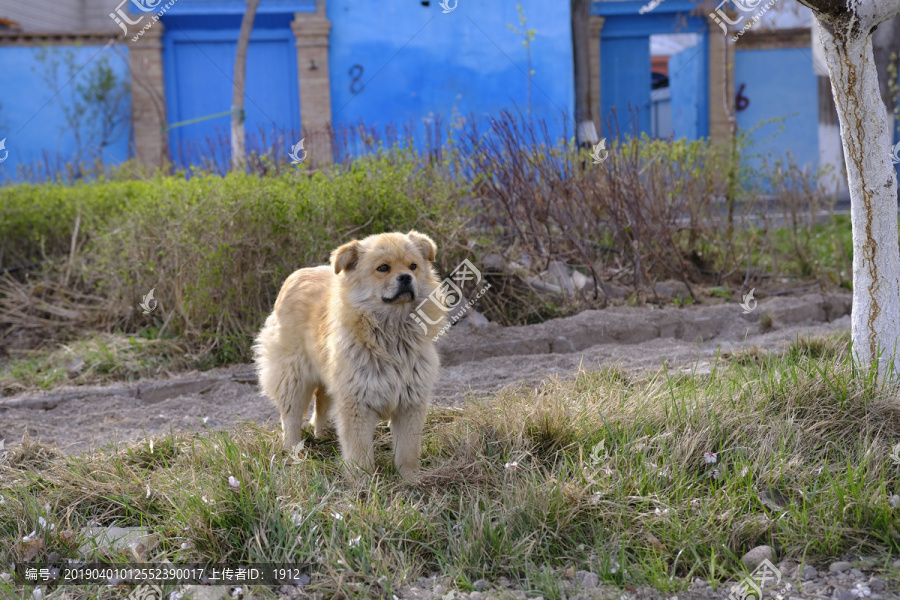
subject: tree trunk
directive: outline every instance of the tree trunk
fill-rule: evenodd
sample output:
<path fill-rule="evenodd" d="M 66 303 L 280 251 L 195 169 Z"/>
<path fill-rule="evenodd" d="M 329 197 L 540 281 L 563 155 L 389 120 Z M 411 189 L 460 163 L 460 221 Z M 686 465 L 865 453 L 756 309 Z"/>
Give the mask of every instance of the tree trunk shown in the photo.
<path fill-rule="evenodd" d="M 579 146 L 592 145 L 598 141 L 598 137 L 592 114 L 592 100 L 590 86 L 590 33 L 589 26 L 590 0 L 571 0 L 571 18 L 573 49 L 575 95 L 576 141 Z M 598 60 L 599 56 L 592 59 Z"/>
<path fill-rule="evenodd" d="M 900 13 L 900 0 L 799 0 L 812 10 L 818 22 L 841 127 L 841 134 L 849 181 L 853 246 L 853 280 L 852 339 L 855 358 L 860 365 L 867 366 L 877 362 L 879 376 L 900 374 L 900 352 L 900 252 L 898 240 L 897 182 L 890 156 L 892 138 L 875 68 L 871 34 L 875 27 Z"/>
<path fill-rule="evenodd" d="M 246 160 L 244 118 L 244 102 L 246 71 L 246 57 L 251 33 L 256 12 L 259 4 L 259 0 L 246 0 L 246 9 L 244 13 L 238 38 L 235 65 L 231 123 L 231 134 L 232 168 L 236 170 L 242 168 Z"/>

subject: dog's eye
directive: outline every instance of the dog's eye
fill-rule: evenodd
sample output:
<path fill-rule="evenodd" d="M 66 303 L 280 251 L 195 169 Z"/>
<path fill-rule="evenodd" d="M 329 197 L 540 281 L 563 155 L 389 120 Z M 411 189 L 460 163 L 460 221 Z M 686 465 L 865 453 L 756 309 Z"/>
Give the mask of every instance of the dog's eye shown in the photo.
<path fill-rule="evenodd" d="M 377 268 L 376 270 L 380 272 L 387 272 L 390 270 L 390 266 L 387 264 L 383 264 L 378 267 Z"/>
<path fill-rule="evenodd" d="M 416 270 L 417 266 L 418 265 L 414 263 L 410 265 L 410 270 Z"/>

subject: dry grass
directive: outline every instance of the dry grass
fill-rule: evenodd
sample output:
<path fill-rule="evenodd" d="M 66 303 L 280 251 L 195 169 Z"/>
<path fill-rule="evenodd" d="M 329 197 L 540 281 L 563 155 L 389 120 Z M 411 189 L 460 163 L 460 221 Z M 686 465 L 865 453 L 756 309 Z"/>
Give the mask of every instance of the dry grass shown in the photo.
<path fill-rule="evenodd" d="M 78 532 L 92 519 L 107 525 L 144 525 L 161 535 L 153 560 L 309 563 L 313 587 L 327 597 L 381 597 L 420 575 L 444 575 L 466 590 L 476 579 L 506 577 L 548 598 L 558 598 L 562 568 L 588 568 L 616 586 L 648 584 L 669 592 L 684 589 L 695 576 L 720 584 L 740 573 L 739 556 L 758 543 L 774 546 L 778 557 L 817 563 L 853 555 L 885 557 L 900 550 L 897 509 L 889 505 L 889 494 L 900 493 L 900 466 L 888 458 L 900 435 L 900 392 L 880 386 L 836 355 L 846 356 L 846 342 L 837 338 L 799 343 L 783 356 L 734 357 L 708 376 L 675 376 L 663 371 L 640 378 L 615 369 L 580 374 L 574 381 L 550 381 L 467 404 L 463 409 L 434 409 L 426 425 L 424 470 L 417 482 L 401 482 L 391 465 L 388 428 L 380 428 L 377 438 L 378 473 L 366 484 L 344 478 L 334 442 L 308 439 L 301 457 L 288 456 L 280 450 L 280 435 L 248 424 L 231 433 L 174 435 L 86 456 L 63 458 L 30 441 L 9 452 L 0 471 L 4 487 L 0 516 L 0 565 L 23 560 L 22 537 L 38 527 L 38 516 L 58 524 L 55 532 L 44 532 L 42 555 L 73 556 L 72 542 L 56 532 Z M 229 473 L 242 481 L 239 493 L 228 488 Z M 716 453 L 715 464 L 705 462 L 706 452 Z"/>

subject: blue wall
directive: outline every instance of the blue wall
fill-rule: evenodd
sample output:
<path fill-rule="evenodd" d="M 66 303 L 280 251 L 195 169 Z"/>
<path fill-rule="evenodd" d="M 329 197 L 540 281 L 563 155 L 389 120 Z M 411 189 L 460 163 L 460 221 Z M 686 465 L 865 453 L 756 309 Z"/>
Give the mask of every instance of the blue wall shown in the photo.
<path fill-rule="evenodd" d="M 746 109 L 736 113 L 738 127 L 749 130 L 765 120 L 777 117 L 784 117 L 783 121 L 763 125 L 754 132 L 752 139 L 754 143 L 751 152 L 770 155 L 774 158 L 783 157 L 789 151 L 801 167 L 807 164 L 814 165 L 818 163 L 818 95 L 817 80 L 810 62 L 811 48 L 756 50 L 741 50 L 738 45 L 735 55 L 735 91 L 739 90 L 744 85 L 743 95 L 749 102 Z M 750 162 L 758 166 L 759 158 Z"/>
<path fill-rule="evenodd" d="M 502 109 L 527 109 L 527 59 L 522 40 L 507 25 L 520 26 L 515 2 L 497 2 L 493 0 L 461 0 L 452 12 L 444 14 L 438 0 L 431 0 L 426 8 L 421 1 L 365 3 L 365 8 L 352 0 L 328 0 L 327 11 L 332 24 L 330 68 L 333 122 L 354 124 L 360 121 L 381 130 L 391 124 L 401 128 L 413 122 L 419 132 L 426 120 L 441 117 L 448 121 L 458 114 L 464 117 L 475 116 L 481 128 L 489 117 L 497 116 Z M 562 135 L 564 118 L 574 113 L 574 82 L 569 3 L 521 0 L 528 28 L 537 30 L 531 46 L 533 76 L 532 85 L 532 115 L 547 120 L 552 136 Z M 567 135 L 575 135 L 571 119 Z"/>
<path fill-rule="evenodd" d="M 10 155 L 0 166 L 0 182 L 12 179 L 23 180 L 18 166 L 33 166 L 44 161 L 44 152 L 54 165 L 62 166 L 66 162 L 76 160 L 91 160 L 90 156 L 78 156 L 75 138 L 64 117 L 61 102 L 71 105 L 74 91 L 85 79 L 91 68 L 105 57 L 116 76 L 130 82 L 127 45 L 121 44 L 109 49 L 102 46 L 50 47 L 50 51 L 61 57 L 64 53 L 72 51 L 77 66 L 88 65 L 71 82 L 64 64 L 58 67 L 59 93 L 45 84 L 40 76 L 45 67 L 38 59 L 39 47 L 0 47 L 0 139 L 6 138 L 6 148 Z M 102 151 L 105 162 L 115 164 L 128 158 L 130 124 L 127 124 L 119 137 Z M 91 135 L 90 128 L 86 122 L 80 129 L 85 146 Z M 122 107 L 126 117 L 130 123 L 130 99 L 126 97 Z"/>

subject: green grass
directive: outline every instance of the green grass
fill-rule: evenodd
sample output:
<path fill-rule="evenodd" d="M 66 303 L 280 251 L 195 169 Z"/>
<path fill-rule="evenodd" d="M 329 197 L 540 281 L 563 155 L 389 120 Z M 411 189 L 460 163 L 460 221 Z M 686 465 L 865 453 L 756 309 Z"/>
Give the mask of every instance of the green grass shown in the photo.
<path fill-rule="evenodd" d="M 846 340 L 840 337 L 798 343 L 785 354 L 740 355 L 718 364 L 711 375 L 694 377 L 663 372 L 640 376 L 613 369 L 582 373 L 572 382 L 553 381 L 470 402 L 462 409 L 433 409 L 426 426 L 423 473 L 416 482 L 403 482 L 391 465 L 389 432 L 380 427 L 377 437 L 378 472 L 370 481 L 354 482 L 343 475 L 335 442 L 308 439 L 301 457 L 282 453 L 279 433 L 247 424 L 230 433 L 180 434 L 88 455 L 68 457 L 30 441 L 9 450 L 0 471 L 3 501 L 0 505 L 0 565 L 24 560 L 23 536 L 38 528 L 39 516 L 57 525 L 53 532 L 45 531 L 37 561 L 55 552 L 64 559 L 74 555 L 78 533 L 93 519 L 105 525 L 145 526 L 162 540 L 150 558 L 155 561 L 310 563 L 314 587 L 328 597 L 387 597 L 403 582 L 437 573 L 465 591 L 478 579 L 512 579 L 531 593 L 559 599 L 564 569 L 590 569 L 613 585 L 648 585 L 673 594 L 700 576 L 717 586 L 740 575 L 739 557 L 757 544 L 773 545 L 777 558 L 818 564 L 853 554 L 888 558 L 900 552 L 900 509 L 890 507 L 888 494 L 900 493 L 900 466 L 888 458 L 900 435 L 897 389 L 885 389 L 847 362 Z M 761 502 L 761 492 L 780 494 L 789 503 L 779 511 Z M 229 473 L 241 481 L 239 492 L 228 488 Z M 705 452 L 716 452 L 716 464 L 705 463 Z M 896 581 L 898 572 L 888 570 L 880 576 Z M 6 585 L 10 594 L 21 594 L 23 588 Z"/>
<path fill-rule="evenodd" d="M 142 336 L 127 336 L 120 334 L 95 334 L 88 338 L 50 348 L 24 351 L 14 351 L 11 359 L 0 363 L 0 396 L 11 395 L 21 392 L 50 389 L 63 385 L 86 385 L 107 383 L 111 381 L 129 381 L 203 365 L 202 361 L 192 356 L 175 340 L 153 338 L 151 331 L 144 331 Z"/>

